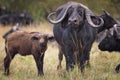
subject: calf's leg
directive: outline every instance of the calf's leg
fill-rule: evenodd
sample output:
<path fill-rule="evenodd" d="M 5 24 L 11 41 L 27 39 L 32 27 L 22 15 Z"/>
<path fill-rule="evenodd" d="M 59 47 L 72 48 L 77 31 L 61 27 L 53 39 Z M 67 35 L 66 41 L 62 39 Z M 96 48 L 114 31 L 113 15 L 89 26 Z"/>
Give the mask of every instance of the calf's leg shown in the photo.
<path fill-rule="evenodd" d="M 44 55 L 44 52 L 42 55 L 38 55 L 37 53 L 37 55 L 33 55 L 35 60 L 38 71 L 38 75 L 43 76 L 44 75 L 43 68 Z"/>
<path fill-rule="evenodd" d="M 9 69 L 11 61 L 14 57 L 15 55 L 16 54 L 11 52 L 11 54 L 9 50 L 9 53 L 6 49 L 6 53 L 7 53 L 5 58 L 4 59 L 4 65 L 5 75 L 9 75 Z"/>

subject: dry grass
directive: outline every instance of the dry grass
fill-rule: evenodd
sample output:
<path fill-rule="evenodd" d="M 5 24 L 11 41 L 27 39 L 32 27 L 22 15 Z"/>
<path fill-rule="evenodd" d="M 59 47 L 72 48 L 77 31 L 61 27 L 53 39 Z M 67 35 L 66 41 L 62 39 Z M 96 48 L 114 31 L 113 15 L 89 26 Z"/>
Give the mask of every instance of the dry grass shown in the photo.
<path fill-rule="evenodd" d="M 2 39 L 2 35 L 11 28 L 9 27 L 0 27 L 0 62 L 0 80 L 120 80 L 120 74 L 116 74 L 114 71 L 114 69 L 119 62 L 120 64 L 120 54 L 115 52 L 111 53 L 105 52 L 101 52 L 101 51 L 97 49 L 97 43 L 94 43 L 93 47 L 91 51 L 91 59 L 90 57 L 91 68 L 85 68 L 85 74 L 83 77 L 80 72 L 79 73 L 77 68 L 75 68 L 72 72 L 66 73 L 65 70 L 65 60 L 63 60 L 62 65 L 62 69 L 59 71 L 56 70 L 56 69 L 58 62 L 58 48 L 52 44 L 50 44 L 49 43 L 48 48 L 45 54 L 44 65 L 44 70 L 45 76 L 43 77 L 38 77 L 37 75 L 37 71 L 35 62 L 32 56 L 28 56 L 24 57 L 19 55 L 16 55 L 14 59 L 12 61 L 10 68 L 10 72 L 11 72 L 9 76 L 4 76 L 4 73 L 3 62 L 6 52 L 5 54 L 4 47 L 4 39 Z M 29 27 L 23 28 L 23 30 L 28 31 L 40 31 L 40 32 L 52 34 L 52 25 L 47 23 L 40 23 L 42 24 L 32 25 L 30 25 L 35 27 Z"/>

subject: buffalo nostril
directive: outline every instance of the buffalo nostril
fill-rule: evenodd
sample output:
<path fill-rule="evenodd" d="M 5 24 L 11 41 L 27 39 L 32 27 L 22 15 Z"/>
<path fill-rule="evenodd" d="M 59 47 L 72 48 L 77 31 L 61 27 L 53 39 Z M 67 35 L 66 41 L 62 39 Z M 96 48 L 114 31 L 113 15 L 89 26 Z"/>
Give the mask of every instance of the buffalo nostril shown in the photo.
<path fill-rule="evenodd" d="M 41 48 L 42 47 L 45 47 L 47 45 L 44 43 L 40 43 Z"/>
<path fill-rule="evenodd" d="M 78 22 L 76 21 L 78 20 L 74 20 L 74 23 Z"/>
<path fill-rule="evenodd" d="M 76 23 L 77 21 L 77 19 L 70 19 L 69 18 L 68 23 Z"/>

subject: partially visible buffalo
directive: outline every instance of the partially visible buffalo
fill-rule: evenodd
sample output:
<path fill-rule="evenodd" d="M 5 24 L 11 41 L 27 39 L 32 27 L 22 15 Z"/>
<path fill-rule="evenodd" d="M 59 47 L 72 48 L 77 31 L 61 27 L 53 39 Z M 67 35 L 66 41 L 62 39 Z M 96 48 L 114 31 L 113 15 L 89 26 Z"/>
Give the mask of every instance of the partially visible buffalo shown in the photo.
<path fill-rule="evenodd" d="M 114 24 L 117 24 L 116 20 L 110 15 L 107 11 L 103 10 L 103 14 L 99 16 L 104 20 L 104 25 L 98 28 L 97 31 L 96 41 L 99 42 L 106 36 L 106 30 L 107 30 L 113 27 Z"/>
<path fill-rule="evenodd" d="M 100 43 L 98 46 L 101 51 L 110 51 L 108 52 L 116 51 L 120 52 L 120 25 L 119 24 L 115 24 L 117 25 L 114 25 L 114 27 L 108 31 L 107 35 L 106 36 Z M 115 71 L 116 69 L 116 72 L 119 72 L 120 70 L 120 64 L 116 67 Z"/>
<path fill-rule="evenodd" d="M 103 10 L 103 14 L 99 16 L 104 20 L 104 25 L 103 25 L 100 27 L 98 27 L 98 32 L 96 33 L 99 33 L 105 30 L 113 27 L 115 23 L 116 25 L 117 23 L 117 22 L 107 11 Z"/>
<path fill-rule="evenodd" d="M 111 51 L 109 52 L 114 51 L 120 51 L 120 44 L 119 46 L 120 40 L 120 25 L 116 24 L 115 26 L 114 24 L 114 27 L 107 31 L 107 34 L 105 38 L 100 42 L 99 46 L 98 46 L 100 50 L 105 51 Z"/>
<path fill-rule="evenodd" d="M 31 15 L 29 13 L 25 12 L 19 12 L 17 13 L 5 14 L 1 16 L 0 17 L 0 23 L 3 25 L 11 25 L 9 24 L 15 25 L 17 23 L 24 25 L 28 25 L 32 23 L 33 23 L 33 19 Z"/>
<path fill-rule="evenodd" d="M 0 16 L 7 14 L 10 14 L 12 12 L 10 11 L 4 7 L 0 7 Z"/>
<path fill-rule="evenodd" d="M 33 56 L 35 60 L 38 71 L 38 75 L 44 75 L 43 70 L 43 66 L 44 54 L 47 48 L 47 44 L 48 40 L 51 40 L 55 37 L 51 36 L 49 37 L 48 35 L 39 33 L 40 32 L 32 32 L 30 33 L 22 31 L 16 31 L 12 33 L 5 38 L 5 45 L 6 55 L 4 59 L 4 64 L 5 74 L 8 75 L 9 75 L 9 68 L 11 61 L 17 53 L 18 54 L 19 54 L 23 56 L 29 55 L 33 55 Z"/>

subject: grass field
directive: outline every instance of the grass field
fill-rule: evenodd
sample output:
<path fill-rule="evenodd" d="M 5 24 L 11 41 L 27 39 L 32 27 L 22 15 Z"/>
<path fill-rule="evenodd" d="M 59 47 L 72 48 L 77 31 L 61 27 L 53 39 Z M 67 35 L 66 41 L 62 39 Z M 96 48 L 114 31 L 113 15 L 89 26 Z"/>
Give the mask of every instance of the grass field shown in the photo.
<path fill-rule="evenodd" d="M 80 72 L 79 73 L 77 68 L 76 68 L 71 72 L 67 73 L 65 69 L 65 60 L 63 60 L 62 65 L 62 69 L 58 71 L 57 70 L 56 68 L 58 63 L 58 49 L 55 43 L 49 43 L 48 48 L 45 54 L 44 65 L 44 72 L 45 76 L 43 77 L 38 77 L 37 74 L 37 70 L 35 62 L 32 56 L 25 56 L 16 55 L 14 59 L 12 60 L 10 68 L 10 74 L 9 76 L 5 76 L 4 74 L 3 61 L 6 54 L 4 50 L 4 40 L 2 37 L 3 34 L 11 28 L 9 27 L 0 27 L 0 80 L 120 80 L 120 73 L 118 74 L 115 73 L 114 69 L 120 62 L 120 53 L 114 52 L 110 53 L 106 51 L 107 52 L 101 52 L 97 47 L 98 44 L 96 43 L 93 44 L 93 47 L 91 51 L 90 60 L 91 67 L 89 68 L 85 68 L 85 73 L 83 77 Z M 40 32 L 52 34 L 52 25 L 47 23 L 42 23 L 40 24 L 32 25 L 29 27 L 23 28 L 23 30 L 28 31 L 38 31 Z"/>

